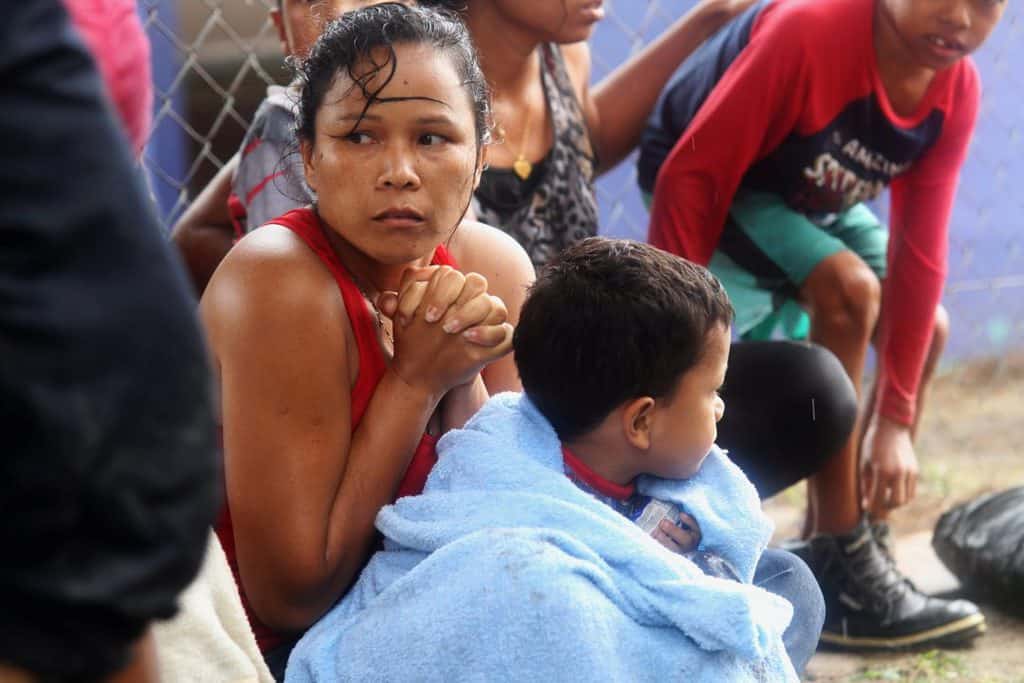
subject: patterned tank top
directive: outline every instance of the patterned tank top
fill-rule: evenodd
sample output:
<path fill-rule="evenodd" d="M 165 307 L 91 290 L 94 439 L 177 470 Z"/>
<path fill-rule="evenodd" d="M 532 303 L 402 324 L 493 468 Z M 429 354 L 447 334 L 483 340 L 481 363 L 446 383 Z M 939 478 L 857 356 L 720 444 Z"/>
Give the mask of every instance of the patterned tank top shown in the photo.
<path fill-rule="evenodd" d="M 525 249 L 536 267 L 542 267 L 567 246 L 597 233 L 598 212 L 593 182 L 596 165 L 596 155 L 584 120 L 582 107 L 576 96 L 559 46 L 544 43 L 540 48 L 542 85 L 554 134 L 554 142 L 544 160 L 535 165 L 530 177 L 522 181 L 509 169 L 490 168 L 484 171 L 473 204 L 478 220 L 501 229 L 513 236 Z"/>

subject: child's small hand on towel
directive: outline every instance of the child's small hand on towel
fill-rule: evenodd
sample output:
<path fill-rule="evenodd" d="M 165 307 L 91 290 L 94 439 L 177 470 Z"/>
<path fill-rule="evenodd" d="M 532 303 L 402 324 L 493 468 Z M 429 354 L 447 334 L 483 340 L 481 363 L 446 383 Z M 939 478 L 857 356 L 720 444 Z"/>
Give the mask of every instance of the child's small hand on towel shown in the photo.
<path fill-rule="evenodd" d="M 701 539 L 701 533 L 699 525 L 693 517 L 680 511 L 678 523 L 673 524 L 670 518 L 662 519 L 651 534 L 653 538 L 670 550 L 687 558 L 709 576 L 737 581 L 741 580 L 736 568 L 719 555 L 697 550 Z"/>
<path fill-rule="evenodd" d="M 678 523 L 674 523 L 669 519 L 664 519 L 659 522 L 658 527 L 650 534 L 653 538 L 670 550 L 679 554 L 687 553 L 697 548 L 701 539 L 701 534 L 699 524 L 692 516 L 680 511 Z"/>

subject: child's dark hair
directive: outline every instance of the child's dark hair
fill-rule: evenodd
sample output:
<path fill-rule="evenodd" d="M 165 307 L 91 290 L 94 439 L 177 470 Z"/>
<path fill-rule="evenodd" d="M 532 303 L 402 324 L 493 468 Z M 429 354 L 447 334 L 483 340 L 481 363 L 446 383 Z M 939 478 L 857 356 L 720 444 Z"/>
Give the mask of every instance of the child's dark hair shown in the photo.
<path fill-rule="evenodd" d="M 540 274 L 525 303 L 514 336 L 514 355 L 525 393 L 552 424 L 562 441 L 576 438 L 597 426 L 616 407 L 637 396 L 670 397 L 683 374 L 700 362 L 709 332 L 717 325 L 730 326 L 734 311 L 720 282 L 704 268 L 643 243 L 592 237 L 569 247 Z"/>
<path fill-rule="evenodd" d="M 405 5 L 389 2 L 348 12 L 328 24 L 306 58 L 298 65 L 298 75 L 302 85 L 296 122 L 296 138 L 312 142 L 315 138 L 315 117 L 326 93 L 332 86 L 338 73 L 344 70 L 362 92 L 366 100 L 363 116 L 373 104 L 394 75 L 396 67 L 395 46 L 401 44 L 423 44 L 432 46 L 450 57 L 460 80 L 470 99 L 475 115 L 477 147 L 489 141 L 491 121 L 490 93 L 467 29 L 460 19 L 452 13 L 438 9 Z M 386 54 L 382 62 L 376 53 L 383 48 Z M 379 81 L 374 78 L 383 71 L 385 77 Z M 366 64 L 371 65 L 369 69 L 356 68 Z M 361 121 L 352 125 L 355 131 Z"/>
<path fill-rule="evenodd" d="M 418 4 L 421 6 L 445 9 L 454 12 L 466 12 L 468 0 L 418 0 Z"/>

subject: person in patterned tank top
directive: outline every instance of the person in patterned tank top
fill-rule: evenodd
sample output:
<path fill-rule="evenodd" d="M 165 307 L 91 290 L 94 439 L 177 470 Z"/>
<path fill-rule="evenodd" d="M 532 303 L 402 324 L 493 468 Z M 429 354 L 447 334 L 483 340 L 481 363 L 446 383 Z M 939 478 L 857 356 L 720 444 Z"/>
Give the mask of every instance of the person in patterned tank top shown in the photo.
<path fill-rule="evenodd" d="M 661 36 L 595 86 L 589 86 L 591 56 L 587 40 L 604 13 L 602 0 L 422 0 L 423 4 L 437 5 L 462 12 L 480 54 L 482 67 L 494 91 L 494 112 L 499 142 L 488 151 L 488 164 L 475 195 L 473 206 L 477 219 L 505 230 L 524 246 L 537 268 L 546 264 L 566 246 L 597 233 L 598 213 L 593 179 L 619 164 L 637 146 L 644 124 L 662 89 L 680 63 L 722 25 L 750 4 L 750 0 L 703 0 Z"/>
<path fill-rule="evenodd" d="M 479 173 L 489 132 L 489 94 L 464 26 L 454 18 L 426 9 L 387 3 L 350 12 L 328 26 L 303 65 L 297 121 L 305 181 L 317 199 L 311 207 L 292 210 L 239 240 L 214 272 L 199 305 L 219 378 L 227 505 L 216 528 L 241 590 L 244 605 L 271 671 L 280 676 L 294 641 L 348 590 L 376 545 L 375 516 L 383 504 L 420 491 L 436 457 L 434 445 L 439 434 L 462 424 L 492 392 L 520 388 L 508 349 L 532 268 L 523 250 L 503 232 L 463 220 Z"/>

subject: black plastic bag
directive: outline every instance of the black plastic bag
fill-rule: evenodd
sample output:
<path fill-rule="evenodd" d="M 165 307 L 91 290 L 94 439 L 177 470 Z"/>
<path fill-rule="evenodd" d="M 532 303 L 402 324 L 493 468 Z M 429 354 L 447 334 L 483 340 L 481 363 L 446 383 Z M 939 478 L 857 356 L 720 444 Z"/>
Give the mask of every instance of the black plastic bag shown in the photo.
<path fill-rule="evenodd" d="M 938 556 L 967 589 L 976 594 L 996 598 L 1024 601 L 1024 485 L 998 493 L 985 495 L 956 507 L 942 515 L 936 526 L 932 542 Z"/>

